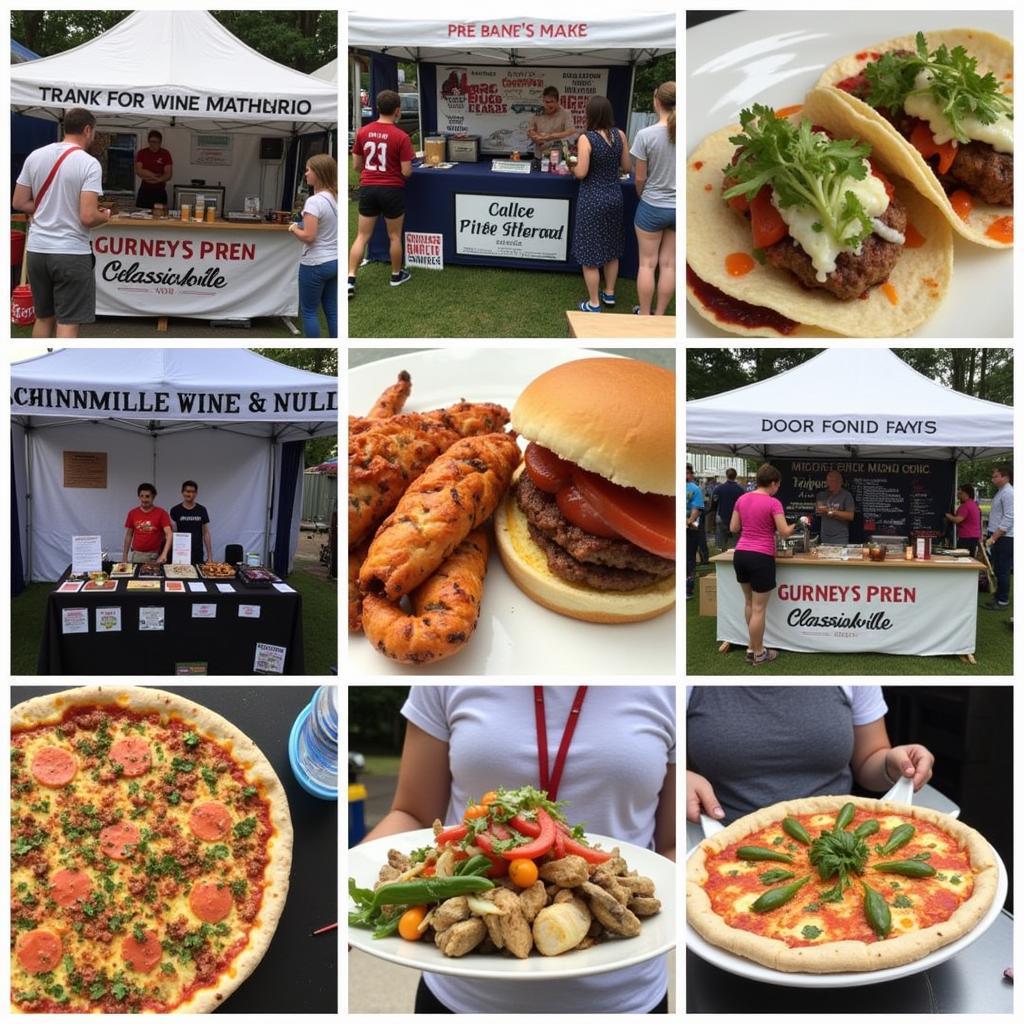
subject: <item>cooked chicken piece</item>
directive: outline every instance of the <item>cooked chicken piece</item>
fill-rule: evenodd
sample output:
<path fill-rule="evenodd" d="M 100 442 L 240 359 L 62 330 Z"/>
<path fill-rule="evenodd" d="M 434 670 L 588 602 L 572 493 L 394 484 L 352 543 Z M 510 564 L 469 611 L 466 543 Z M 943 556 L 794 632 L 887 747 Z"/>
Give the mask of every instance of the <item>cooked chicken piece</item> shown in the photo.
<path fill-rule="evenodd" d="M 653 896 L 655 892 L 655 886 L 653 880 L 649 878 L 640 876 L 626 876 L 617 878 L 619 885 L 628 890 L 634 896 Z"/>
<path fill-rule="evenodd" d="M 573 889 L 566 889 L 562 888 L 557 890 L 551 902 L 552 905 L 566 902 L 570 902 L 575 898 Z"/>
<path fill-rule="evenodd" d="M 661 903 L 659 899 L 651 896 L 637 896 L 630 899 L 627 907 L 638 917 L 647 917 L 658 913 L 661 909 Z"/>
<path fill-rule="evenodd" d="M 348 556 L 348 619 L 350 632 L 359 632 L 362 628 L 362 596 L 358 586 L 358 576 L 369 548 L 369 538 L 366 538 L 362 543 L 349 551 Z"/>
<path fill-rule="evenodd" d="M 528 957 L 533 945 L 533 940 L 530 927 L 525 918 L 517 895 L 505 889 L 491 890 L 492 898 L 496 906 L 505 912 L 501 917 L 497 917 L 503 946 L 516 957 L 522 959 Z"/>
<path fill-rule="evenodd" d="M 547 903 L 547 895 L 543 882 L 539 879 L 529 887 L 519 892 L 518 896 L 523 914 L 527 922 L 532 922 L 538 913 Z"/>
<path fill-rule="evenodd" d="M 444 830 L 444 826 L 440 819 L 435 818 L 433 822 L 431 827 L 435 838 Z"/>
<path fill-rule="evenodd" d="M 588 865 L 585 859 L 576 855 L 568 855 L 562 858 L 550 861 L 542 865 L 539 872 L 540 878 L 566 888 L 570 888 L 580 885 L 588 880 Z"/>
<path fill-rule="evenodd" d="M 563 888 L 553 883 L 550 883 L 545 886 L 545 890 L 549 901 L 554 899 L 561 890 Z"/>
<path fill-rule="evenodd" d="M 381 867 L 379 871 L 378 880 L 374 887 L 376 889 L 384 884 L 395 880 L 401 875 L 402 871 L 389 863 Z"/>
<path fill-rule="evenodd" d="M 447 899 L 434 912 L 431 923 L 436 932 L 442 932 L 458 922 L 466 920 L 470 916 L 470 912 L 466 895 Z"/>
<path fill-rule="evenodd" d="M 628 867 L 624 859 L 618 853 L 617 847 L 612 850 L 613 856 L 608 860 L 597 866 L 597 870 L 603 870 L 613 875 L 618 876 L 626 875 L 628 871 Z"/>
<path fill-rule="evenodd" d="M 634 913 L 617 901 L 613 895 L 601 887 L 590 882 L 586 882 L 580 888 L 588 900 L 589 906 L 593 914 L 607 930 L 625 937 L 634 937 L 640 933 L 640 922 Z"/>
<path fill-rule="evenodd" d="M 486 927 L 481 919 L 477 917 L 470 917 L 469 919 L 459 922 L 446 929 L 435 934 L 435 943 L 444 955 L 451 957 L 460 957 L 471 951 L 479 945 L 487 933 Z"/>
<path fill-rule="evenodd" d="M 481 954 L 488 954 L 496 952 L 498 948 L 495 945 L 489 933 L 488 933 L 477 948 L 477 952 Z"/>
<path fill-rule="evenodd" d="M 580 951 L 590 948 L 597 944 L 597 938 L 587 935 L 575 948 Z"/>
<path fill-rule="evenodd" d="M 561 954 L 577 947 L 586 937 L 591 921 L 590 911 L 581 899 L 571 899 L 564 902 L 558 902 L 541 910 L 533 922 L 532 934 L 538 950 L 542 955 L 552 956 Z"/>
<path fill-rule="evenodd" d="M 409 857 L 405 854 L 395 849 L 390 849 L 387 855 L 389 865 L 399 871 L 400 873 L 408 870 L 412 867 L 412 863 Z"/>
<path fill-rule="evenodd" d="M 629 891 L 620 885 L 618 880 L 613 876 L 605 872 L 598 871 L 591 878 L 592 883 L 601 887 L 611 894 L 621 905 L 625 906 L 628 902 L 630 895 Z"/>
<path fill-rule="evenodd" d="M 589 938 L 596 940 L 600 938 L 604 934 L 605 930 L 604 927 L 598 919 L 595 916 L 592 920 L 587 934 Z"/>
<path fill-rule="evenodd" d="M 411 391 L 411 377 L 407 371 L 403 370 L 398 375 L 396 383 L 385 389 L 378 398 L 367 415 L 367 419 L 377 419 L 389 417 L 398 414 L 402 409 Z"/>

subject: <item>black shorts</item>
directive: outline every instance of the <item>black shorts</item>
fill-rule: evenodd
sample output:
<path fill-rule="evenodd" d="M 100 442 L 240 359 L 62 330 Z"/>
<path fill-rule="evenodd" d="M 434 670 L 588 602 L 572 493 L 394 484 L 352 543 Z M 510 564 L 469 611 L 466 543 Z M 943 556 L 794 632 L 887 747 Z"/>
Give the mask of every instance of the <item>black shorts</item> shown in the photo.
<path fill-rule="evenodd" d="M 734 569 L 737 581 L 741 584 L 749 584 L 754 592 L 763 593 L 772 591 L 776 586 L 776 562 L 774 557 L 763 553 L 746 550 L 735 550 L 733 558 Z"/>
<path fill-rule="evenodd" d="M 386 219 L 391 220 L 404 216 L 405 210 L 404 188 L 393 186 L 360 186 L 358 211 L 361 216 L 374 217 L 381 215 Z"/>

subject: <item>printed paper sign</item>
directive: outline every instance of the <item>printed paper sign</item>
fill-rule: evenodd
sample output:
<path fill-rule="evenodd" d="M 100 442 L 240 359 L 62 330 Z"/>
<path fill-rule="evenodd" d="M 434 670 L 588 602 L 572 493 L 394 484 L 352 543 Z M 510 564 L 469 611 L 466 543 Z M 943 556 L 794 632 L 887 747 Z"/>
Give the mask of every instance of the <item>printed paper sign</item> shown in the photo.
<path fill-rule="evenodd" d="M 216 584 L 218 592 L 227 593 L 234 593 L 235 591 L 233 586 L 229 583 L 225 583 L 221 582 Z"/>
<path fill-rule="evenodd" d="M 570 200 L 566 199 L 553 199 L 457 193 L 455 199 L 456 253 L 471 255 L 564 262 L 567 257 Z"/>
<path fill-rule="evenodd" d="M 283 674 L 287 649 L 288 648 L 264 643 L 257 643 L 255 651 L 254 672 L 258 674 Z"/>
<path fill-rule="evenodd" d="M 273 583 L 274 588 L 282 593 L 295 593 L 295 589 L 285 583 L 281 582 Z"/>
<path fill-rule="evenodd" d="M 192 560 L 192 534 L 184 532 L 174 532 L 172 535 L 173 539 L 172 548 L 172 562 L 175 564 L 191 564 Z"/>
<path fill-rule="evenodd" d="M 253 619 L 260 618 L 261 612 L 261 606 L 249 604 L 240 604 L 238 610 L 238 616 L 242 618 L 248 618 Z"/>
<path fill-rule="evenodd" d="M 89 572 L 102 570 L 102 539 L 100 535 L 81 535 L 72 537 L 72 574 L 78 575 Z"/>
<path fill-rule="evenodd" d="M 164 585 L 164 593 L 185 593 L 186 589 L 184 583 L 181 581 L 175 581 L 166 581 Z"/>
<path fill-rule="evenodd" d="M 443 234 L 439 233 L 411 232 L 405 232 L 405 267 L 421 267 L 433 270 L 443 270 Z"/>
<path fill-rule="evenodd" d="M 201 582 L 189 582 L 188 587 L 189 591 L 203 593 L 207 592 L 207 588 L 205 584 Z"/>
<path fill-rule="evenodd" d="M 62 610 L 62 634 L 89 633 L 88 612 L 88 608 L 66 608 Z"/>
<path fill-rule="evenodd" d="M 105 607 L 96 609 L 96 633 L 111 632 L 121 632 L 121 607 L 114 607 Z"/>
<path fill-rule="evenodd" d="M 139 631 L 164 631 L 164 607 L 139 607 Z"/>
<path fill-rule="evenodd" d="M 207 618 L 211 619 L 216 617 L 217 609 L 216 604 L 210 603 L 194 603 L 192 606 L 192 618 Z"/>
<path fill-rule="evenodd" d="M 83 583 L 79 581 L 66 581 L 57 587 L 57 593 L 76 593 L 81 590 Z"/>

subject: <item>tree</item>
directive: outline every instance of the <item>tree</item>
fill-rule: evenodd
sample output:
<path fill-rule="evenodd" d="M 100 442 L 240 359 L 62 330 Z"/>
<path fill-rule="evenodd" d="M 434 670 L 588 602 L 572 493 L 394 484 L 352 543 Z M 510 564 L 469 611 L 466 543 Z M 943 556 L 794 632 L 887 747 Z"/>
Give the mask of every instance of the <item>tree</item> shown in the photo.
<path fill-rule="evenodd" d="M 819 349 L 771 349 L 762 347 L 745 349 L 687 349 L 687 401 L 706 397 L 769 378 L 792 368 L 819 353 Z"/>
<path fill-rule="evenodd" d="M 399 754 L 401 750 L 403 720 L 400 713 L 410 691 L 409 686 L 354 686 L 348 688 L 349 736 L 349 747 L 363 753 L 373 752 Z"/>
<path fill-rule="evenodd" d="M 634 84 L 633 101 L 632 107 L 636 111 L 648 112 L 653 111 L 653 93 L 660 84 L 667 81 L 676 81 L 676 67 L 675 52 L 662 55 L 637 68 Z"/>
<path fill-rule="evenodd" d="M 132 11 L 46 10 L 12 10 L 10 18 L 12 39 L 22 44 L 42 57 L 47 57 L 85 43 L 106 31 L 129 15 Z"/>

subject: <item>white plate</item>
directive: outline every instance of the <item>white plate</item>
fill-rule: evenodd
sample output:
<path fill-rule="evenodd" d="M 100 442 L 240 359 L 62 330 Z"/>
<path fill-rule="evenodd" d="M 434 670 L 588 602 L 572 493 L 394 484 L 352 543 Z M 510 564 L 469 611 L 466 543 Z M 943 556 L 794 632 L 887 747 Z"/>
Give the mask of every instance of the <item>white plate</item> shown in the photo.
<path fill-rule="evenodd" d="M 560 675 L 617 676 L 672 675 L 675 664 L 675 616 L 673 610 L 646 622 L 610 625 L 581 622 L 547 610 L 526 596 L 507 575 L 497 552 L 492 546 L 480 617 L 475 633 L 460 653 L 429 666 L 404 666 L 374 651 L 361 633 L 348 636 L 348 669 L 358 677 L 412 673 L 419 675 Z M 405 411 L 427 411 L 463 400 L 500 403 L 511 410 L 519 394 L 536 376 L 557 365 L 582 358 L 608 354 L 580 349 L 440 349 L 382 359 L 349 371 L 350 412 L 364 414 L 383 390 L 395 382 L 398 372 L 404 368 L 412 375 L 412 392 Z"/>
<path fill-rule="evenodd" d="M 811 988 L 833 988 L 862 986 L 890 981 L 931 969 L 951 958 L 981 937 L 997 919 L 1003 908 L 1008 888 L 1007 872 L 1001 859 L 993 847 L 998 869 L 997 891 L 991 907 L 975 928 L 957 940 L 930 953 L 917 961 L 897 967 L 874 971 L 825 974 L 794 973 L 778 971 L 721 949 L 711 944 L 686 924 L 685 939 L 687 948 L 712 965 L 733 974 L 755 981 L 790 987 Z M 687 853 L 687 860 L 697 848 Z"/>
<path fill-rule="evenodd" d="M 800 103 L 822 72 L 834 60 L 890 38 L 922 30 L 971 27 L 1012 38 L 1012 12 L 973 10 L 963 13 L 936 11 L 867 13 L 775 10 L 768 12 L 747 11 L 717 18 L 687 31 L 687 86 L 686 109 L 687 153 L 714 130 L 738 122 L 739 111 L 757 100 L 777 108 Z M 1012 253 L 974 245 L 954 233 L 954 270 L 950 289 L 936 313 L 915 332 L 914 337 L 1009 337 L 1012 333 Z M 736 338 L 712 326 L 687 304 L 687 338 Z"/>
<path fill-rule="evenodd" d="M 617 846 L 630 869 L 654 880 L 656 897 L 663 903 L 661 913 L 642 920 L 641 934 L 634 938 L 603 941 L 586 950 L 576 950 L 554 957 L 545 957 L 534 953 L 522 960 L 499 954 L 487 955 L 470 953 L 460 958 L 445 957 L 431 941 L 408 942 L 397 936 L 374 940 L 369 929 L 348 928 L 348 941 L 353 947 L 398 965 L 438 973 L 468 977 L 510 980 L 551 980 L 604 973 L 641 963 L 668 952 L 676 946 L 675 863 L 651 851 L 597 834 L 587 834 L 587 841 L 609 850 Z M 406 853 L 434 843 L 431 828 L 384 837 L 348 850 L 348 872 L 360 887 L 373 888 L 380 869 L 387 861 L 387 850 L 394 848 Z M 346 884 L 346 904 L 351 907 Z"/>

